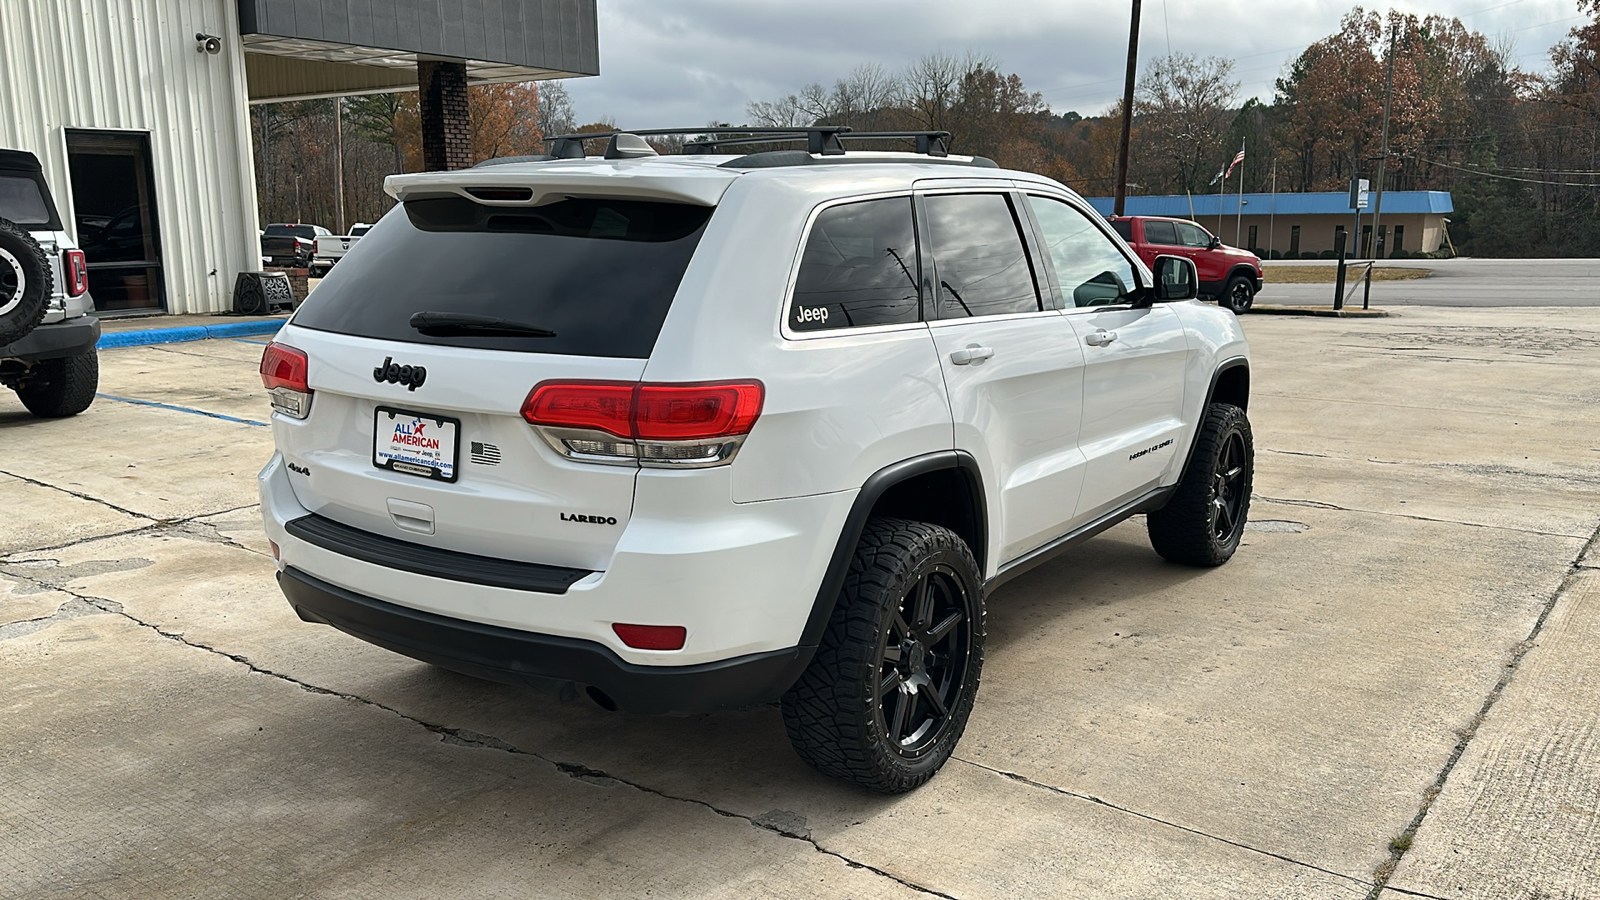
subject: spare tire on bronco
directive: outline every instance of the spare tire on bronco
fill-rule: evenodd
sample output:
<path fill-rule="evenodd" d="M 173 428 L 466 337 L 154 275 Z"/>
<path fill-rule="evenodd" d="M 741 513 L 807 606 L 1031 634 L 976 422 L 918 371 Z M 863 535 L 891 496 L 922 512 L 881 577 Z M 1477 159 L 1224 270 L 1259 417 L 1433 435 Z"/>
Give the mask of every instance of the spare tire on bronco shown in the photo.
<path fill-rule="evenodd" d="M 53 293 L 53 276 L 47 256 L 27 230 L 7 219 L 0 218 L 0 347 L 17 341 L 29 334 L 42 321 L 49 299 Z"/>

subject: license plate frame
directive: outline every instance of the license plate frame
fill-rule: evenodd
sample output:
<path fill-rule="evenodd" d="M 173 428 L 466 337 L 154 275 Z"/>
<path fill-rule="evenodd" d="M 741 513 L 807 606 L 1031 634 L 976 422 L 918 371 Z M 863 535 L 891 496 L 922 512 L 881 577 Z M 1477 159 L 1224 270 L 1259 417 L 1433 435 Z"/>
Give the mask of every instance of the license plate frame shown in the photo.
<path fill-rule="evenodd" d="M 372 456 L 372 463 L 378 469 L 450 483 L 457 481 L 459 474 L 461 424 L 459 419 L 419 411 L 379 405 L 375 407 Z M 407 445 L 396 440 L 396 435 L 412 435 L 424 440 L 438 440 L 439 447 Z M 401 431 L 397 426 L 410 419 L 410 431 Z M 439 437 L 434 439 L 426 433 L 430 426 Z"/>

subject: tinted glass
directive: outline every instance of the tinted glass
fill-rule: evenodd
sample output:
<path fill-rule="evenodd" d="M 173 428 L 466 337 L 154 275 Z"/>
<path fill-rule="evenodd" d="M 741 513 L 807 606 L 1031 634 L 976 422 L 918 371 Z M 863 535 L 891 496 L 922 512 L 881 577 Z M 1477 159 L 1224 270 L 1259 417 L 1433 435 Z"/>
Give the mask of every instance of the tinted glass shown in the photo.
<path fill-rule="evenodd" d="M 294 316 L 297 325 L 352 335 L 416 343 L 583 356 L 648 358 L 681 280 L 712 212 L 709 207 L 611 199 L 570 199 L 534 208 L 484 207 L 463 198 L 412 200 L 389 212 L 353 247 Z M 426 336 L 409 327 L 410 316 L 422 310 L 498 317 L 555 331 L 556 337 Z"/>
<path fill-rule="evenodd" d="M 292 236 L 310 239 L 314 239 L 316 232 L 315 227 L 308 225 L 296 225 L 275 224 L 266 226 L 265 236 Z"/>
<path fill-rule="evenodd" d="M 1192 223 L 1174 223 L 1181 244 L 1186 247 L 1203 248 L 1209 246 L 1211 238 L 1208 232 Z"/>
<path fill-rule="evenodd" d="M 356 237 L 361 237 L 369 230 L 370 226 L 362 225 L 364 226 L 358 226 L 352 229 L 349 236 Z"/>
<path fill-rule="evenodd" d="M 1111 223 L 1115 231 L 1126 241 L 1132 242 L 1133 238 L 1132 231 L 1132 223 L 1128 220 L 1118 220 Z"/>
<path fill-rule="evenodd" d="M 1066 203 L 1050 198 L 1030 196 L 1029 200 L 1038 221 L 1048 255 L 1064 296 L 1076 307 L 1128 303 L 1137 287 L 1132 264 L 1105 233 L 1088 217 Z"/>
<path fill-rule="evenodd" d="M 35 181 L 30 177 L 0 175 L 0 218 L 5 218 L 24 226 L 46 226 L 53 217 Z"/>
<path fill-rule="evenodd" d="M 1173 246 L 1180 245 L 1173 223 L 1161 221 L 1145 221 L 1144 226 L 1145 243 Z"/>
<path fill-rule="evenodd" d="M 919 318 L 918 263 L 910 197 L 861 202 L 832 207 L 819 214 L 805 246 L 789 316 L 790 328 L 802 331 L 916 322 Z"/>
<path fill-rule="evenodd" d="M 1037 311 L 1041 308 L 1035 283 L 1009 198 L 1002 194 L 975 194 L 967 195 L 933 195 L 926 198 L 928 217 L 928 245 L 935 260 L 940 281 L 940 318 L 955 318 Z"/>

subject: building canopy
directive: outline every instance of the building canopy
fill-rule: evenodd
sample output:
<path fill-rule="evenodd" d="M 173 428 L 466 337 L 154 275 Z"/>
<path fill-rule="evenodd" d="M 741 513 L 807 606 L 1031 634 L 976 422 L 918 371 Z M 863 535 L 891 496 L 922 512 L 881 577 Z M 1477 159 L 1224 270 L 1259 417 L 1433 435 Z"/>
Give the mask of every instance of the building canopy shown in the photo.
<path fill-rule="evenodd" d="M 244 48 L 248 95 L 251 103 L 417 89 L 419 61 L 433 60 L 465 63 L 468 83 L 492 83 L 599 74 L 596 0 L 238 0 L 240 30 Z"/>

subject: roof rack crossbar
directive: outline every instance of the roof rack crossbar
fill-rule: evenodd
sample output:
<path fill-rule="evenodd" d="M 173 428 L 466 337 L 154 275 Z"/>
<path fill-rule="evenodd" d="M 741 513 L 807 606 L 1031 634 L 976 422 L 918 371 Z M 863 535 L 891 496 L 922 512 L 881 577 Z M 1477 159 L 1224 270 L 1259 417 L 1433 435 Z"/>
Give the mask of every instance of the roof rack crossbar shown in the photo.
<path fill-rule="evenodd" d="M 840 135 L 841 139 L 847 140 L 896 139 L 913 139 L 915 143 L 915 153 L 939 157 L 948 156 L 948 144 L 951 132 L 936 130 L 927 131 L 904 131 L 854 132 Z"/>
<path fill-rule="evenodd" d="M 807 140 L 808 152 L 825 155 L 837 155 L 845 152 L 838 137 L 851 131 L 850 126 L 830 125 L 786 127 L 756 127 L 708 126 L 679 128 L 616 130 L 596 132 L 569 133 L 545 138 L 546 142 L 552 145 L 550 155 L 557 159 L 573 159 L 584 158 L 584 141 L 613 139 L 620 134 L 631 134 L 640 136 L 707 135 L 761 136 L 771 138 L 784 134 L 787 140 Z"/>

